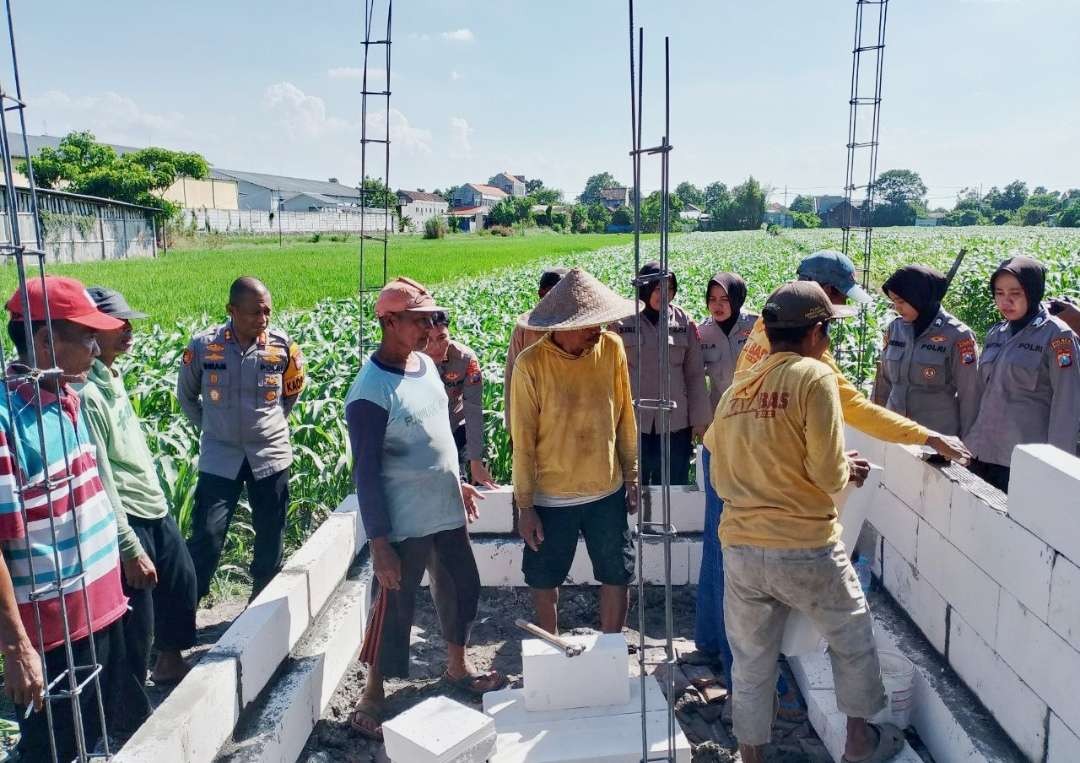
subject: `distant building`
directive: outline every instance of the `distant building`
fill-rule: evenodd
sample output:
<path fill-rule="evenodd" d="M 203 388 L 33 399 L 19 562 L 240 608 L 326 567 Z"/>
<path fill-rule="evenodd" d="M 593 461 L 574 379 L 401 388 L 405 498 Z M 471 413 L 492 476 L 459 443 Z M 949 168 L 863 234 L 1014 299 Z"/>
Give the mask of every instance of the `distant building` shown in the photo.
<path fill-rule="evenodd" d="M 813 197 L 814 205 L 814 212 L 823 217 L 833 208 L 839 204 L 845 201 L 845 196 L 839 196 L 823 195 Z"/>
<path fill-rule="evenodd" d="M 504 172 L 495 177 L 492 184 L 501 190 L 506 194 L 513 197 L 524 197 L 526 194 L 526 184 L 523 176 L 517 176 Z"/>
<path fill-rule="evenodd" d="M 630 205 L 630 187 L 615 187 L 617 188 L 604 189 L 600 191 L 600 201 L 609 211 L 614 211 L 622 207 Z"/>
<path fill-rule="evenodd" d="M 854 227 L 862 227 L 864 215 L 861 209 L 842 199 L 840 203 L 830 207 L 826 213 L 821 215 L 823 227 L 833 228 Z"/>
<path fill-rule="evenodd" d="M 447 215 L 449 203 L 439 195 L 431 193 L 416 191 L 399 190 L 397 194 L 399 219 L 409 218 L 416 229 L 421 230 L 428 219 Z"/>
<path fill-rule="evenodd" d="M 472 206 L 470 207 L 458 207 L 450 210 L 449 215 L 455 218 L 458 229 L 462 232 L 467 233 L 471 233 L 484 228 L 487 215 L 489 208 L 478 206 Z"/>
<path fill-rule="evenodd" d="M 703 214 L 703 210 L 692 204 L 687 204 L 679 213 L 679 217 L 683 220 L 694 221 L 699 220 Z"/>
<path fill-rule="evenodd" d="M 946 213 L 942 212 L 929 212 L 925 217 L 916 217 L 915 224 L 918 227 L 935 227 L 945 224 L 945 217 Z"/>
<path fill-rule="evenodd" d="M 452 207 L 456 209 L 474 207 L 492 208 L 500 201 L 511 195 L 497 187 L 491 185 L 468 183 L 458 188 L 452 196 Z"/>
<path fill-rule="evenodd" d="M 763 221 L 768 225 L 774 225 L 784 228 L 791 228 L 795 225 L 793 216 L 789 210 L 781 205 L 775 202 L 768 205 L 764 214 Z"/>
<path fill-rule="evenodd" d="M 214 168 L 211 172 L 211 178 L 230 179 L 238 184 L 239 210 L 265 210 L 286 209 L 304 211 L 347 206 L 360 206 L 361 193 L 358 189 L 335 182 L 323 181 L 260 173 Z"/>

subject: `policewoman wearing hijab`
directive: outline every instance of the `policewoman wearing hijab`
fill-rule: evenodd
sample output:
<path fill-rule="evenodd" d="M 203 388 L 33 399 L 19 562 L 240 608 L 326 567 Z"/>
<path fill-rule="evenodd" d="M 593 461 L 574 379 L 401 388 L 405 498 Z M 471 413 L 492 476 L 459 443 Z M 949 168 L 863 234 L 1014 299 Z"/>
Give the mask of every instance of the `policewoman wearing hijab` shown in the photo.
<path fill-rule="evenodd" d="M 883 285 L 882 290 L 891 301 L 898 317 L 889 324 L 885 336 L 885 345 L 874 386 L 873 401 L 940 433 L 964 437 L 973 423 L 979 407 L 977 352 L 975 337 L 973 331 L 940 306 L 948 284 L 946 277 L 935 269 L 917 264 L 899 268 Z"/>
<path fill-rule="evenodd" d="M 696 324 L 682 308 L 669 303 L 667 344 L 670 373 L 670 398 L 676 404 L 670 415 L 670 483 L 677 485 L 690 484 L 689 473 L 693 450 L 693 437 L 702 435 L 712 418 L 705 378 L 705 370 Z M 661 378 L 658 362 L 661 338 L 659 334 L 660 280 L 651 280 L 639 287 L 638 297 L 644 305 L 641 312 L 641 357 L 639 351 L 634 318 L 624 319 L 611 327 L 622 339 L 627 356 L 634 399 L 659 399 L 661 395 Z M 655 484 L 661 482 L 661 438 L 658 432 L 658 411 L 642 407 L 639 411 L 639 423 L 641 434 L 640 473 L 643 484 Z M 659 262 L 652 261 L 641 267 L 638 276 L 658 275 L 661 271 Z M 669 299 L 673 299 L 677 291 L 677 281 L 673 273 L 669 280 Z"/>
<path fill-rule="evenodd" d="M 708 283 L 705 296 L 709 315 L 699 327 L 700 342 L 709 385 L 710 411 L 714 411 L 722 395 L 731 384 L 740 353 L 758 317 L 741 309 L 747 297 L 747 283 L 737 274 L 722 271 L 715 274 Z M 697 650 L 720 660 L 729 672 L 731 663 L 731 653 L 724 630 L 722 594 L 723 590 L 722 557 L 718 531 L 723 505 L 710 480 L 705 478 L 706 501 L 702 557 L 697 594 L 695 626 L 695 642 Z M 703 449 L 703 466 L 706 474 L 710 473 L 710 455 L 708 449 Z"/>
<path fill-rule="evenodd" d="M 969 469 L 1004 492 L 1008 489 L 1012 450 L 1018 444 L 1049 443 L 1071 454 L 1075 453 L 1080 424 L 1080 346 L 1075 335 L 1064 322 L 1050 314 L 1041 302 L 1045 288 L 1046 267 L 1035 258 L 1020 255 L 1005 260 L 991 276 L 990 286 L 997 308 L 1005 320 L 990 329 L 978 365 L 980 407 L 974 423 L 965 440 L 974 457 Z"/>

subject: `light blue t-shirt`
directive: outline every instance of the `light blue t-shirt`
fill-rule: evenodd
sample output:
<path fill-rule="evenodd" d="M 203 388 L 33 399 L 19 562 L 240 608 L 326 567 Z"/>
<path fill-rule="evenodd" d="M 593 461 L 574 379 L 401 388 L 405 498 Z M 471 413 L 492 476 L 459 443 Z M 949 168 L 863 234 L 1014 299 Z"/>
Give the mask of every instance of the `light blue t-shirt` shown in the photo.
<path fill-rule="evenodd" d="M 382 455 L 382 489 L 391 523 L 390 542 L 397 542 L 407 538 L 420 537 L 463 526 L 466 520 L 459 479 L 457 449 L 450 426 L 444 384 L 432 360 L 422 353 L 416 353 L 423 367 L 417 372 L 406 372 L 382 366 L 371 357 L 364 363 L 346 396 L 345 407 L 357 400 L 366 400 L 385 410 L 388 416 Z"/>

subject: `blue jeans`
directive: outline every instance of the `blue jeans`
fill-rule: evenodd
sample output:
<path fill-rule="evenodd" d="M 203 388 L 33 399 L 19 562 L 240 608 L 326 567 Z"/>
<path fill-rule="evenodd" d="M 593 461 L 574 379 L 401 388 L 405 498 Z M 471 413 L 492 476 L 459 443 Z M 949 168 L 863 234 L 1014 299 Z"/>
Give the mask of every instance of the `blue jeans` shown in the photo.
<path fill-rule="evenodd" d="M 705 497 L 705 511 L 701 566 L 698 581 L 695 624 L 695 646 L 698 651 L 717 656 L 723 664 L 726 686 L 730 689 L 732 685 L 732 664 L 733 658 L 725 627 L 724 608 L 724 587 L 723 556 L 718 531 L 724 505 L 710 481 L 710 452 L 703 447 L 703 458 Z M 781 672 L 777 685 L 778 694 L 785 695 L 788 691 L 788 686 Z"/>

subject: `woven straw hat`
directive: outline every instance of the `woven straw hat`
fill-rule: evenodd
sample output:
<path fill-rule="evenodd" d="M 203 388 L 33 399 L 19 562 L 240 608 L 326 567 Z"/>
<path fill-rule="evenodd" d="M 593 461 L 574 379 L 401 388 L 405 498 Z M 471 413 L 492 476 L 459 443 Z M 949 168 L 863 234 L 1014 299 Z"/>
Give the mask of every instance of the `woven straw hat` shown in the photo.
<path fill-rule="evenodd" d="M 587 272 L 579 268 L 572 268 L 531 311 L 520 317 L 518 325 L 524 328 L 547 331 L 568 331 L 589 328 L 614 322 L 626 318 L 635 312 L 634 301 L 620 296 Z"/>

